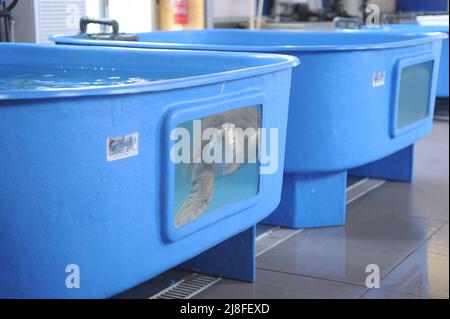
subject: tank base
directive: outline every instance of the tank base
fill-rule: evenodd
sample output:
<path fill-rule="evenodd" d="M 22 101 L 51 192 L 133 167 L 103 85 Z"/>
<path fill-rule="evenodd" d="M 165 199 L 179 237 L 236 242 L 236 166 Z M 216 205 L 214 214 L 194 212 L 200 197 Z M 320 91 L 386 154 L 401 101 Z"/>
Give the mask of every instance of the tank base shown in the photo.
<path fill-rule="evenodd" d="M 274 213 L 261 222 L 267 224 L 296 229 L 305 228 L 340 226 L 345 224 L 346 216 L 346 193 L 347 171 L 338 172 L 323 174 L 307 174 L 285 173 L 284 178 L 281 203 Z"/>
<path fill-rule="evenodd" d="M 255 244 L 256 232 L 255 226 L 250 229 L 231 238 L 179 266 L 180 269 L 214 276 L 247 282 L 254 282 L 256 278 Z"/>
<path fill-rule="evenodd" d="M 349 175 L 396 181 L 405 182 L 412 182 L 413 178 L 414 156 L 414 145 L 411 146 L 380 160 L 355 169 L 349 171 Z"/>
<path fill-rule="evenodd" d="M 352 170 L 325 174 L 305 174 L 285 173 L 284 178 L 281 203 L 274 213 L 260 223 L 295 229 L 338 226 L 344 225 L 346 220 L 346 202 L 347 174 L 357 176 L 405 182 L 412 182 L 413 178 L 414 154 L 414 144 L 400 151 L 380 160 Z"/>

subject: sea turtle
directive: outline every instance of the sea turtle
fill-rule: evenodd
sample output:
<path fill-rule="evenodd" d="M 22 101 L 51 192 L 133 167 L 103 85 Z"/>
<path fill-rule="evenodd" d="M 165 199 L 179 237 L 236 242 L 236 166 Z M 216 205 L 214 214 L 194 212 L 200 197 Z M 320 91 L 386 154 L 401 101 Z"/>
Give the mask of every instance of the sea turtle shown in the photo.
<path fill-rule="evenodd" d="M 233 158 L 238 158 L 244 154 L 244 163 L 214 163 L 210 164 L 203 161 L 192 166 L 192 177 L 190 193 L 185 201 L 175 215 L 175 227 L 178 228 L 200 217 L 208 207 L 212 199 L 214 190 L 214 182 L 216 178 L 224 177 L 234 173 L 247 163 L 256 161 L 257 154 L 248 154 L 246 146 L 251 144 L 257 145 L 258 139 L 258 130 L 260 117 L 258 108 L 253 107 L 230 111 L 202 119 L 202 129 L 213 128 L 217 128 L 216 132 L 212 137 L 209 142 L 203 145 L 202 149 L 210 150 L 221 143 L 223 152 L 232 152 Z M 236 128 L 240 128 L 243 130 L 252 129 L 246 139 L 242 139 L 236 138 Z M 243 140 L 245 145 L 241 144 Z M 224 144 L 228 141 L 228 145 Z"/>

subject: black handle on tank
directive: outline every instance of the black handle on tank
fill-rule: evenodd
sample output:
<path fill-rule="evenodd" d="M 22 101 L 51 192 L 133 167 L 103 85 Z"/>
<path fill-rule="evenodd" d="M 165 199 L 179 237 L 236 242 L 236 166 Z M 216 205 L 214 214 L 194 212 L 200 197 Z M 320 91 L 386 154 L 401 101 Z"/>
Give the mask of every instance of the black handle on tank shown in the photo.
<path fill-rule="evenodd" d="M 82 17 L 80 20 L 80 32 L 83 34 L 87 33 L 87 29 L 89 24 L 97 24 L 104 25 L 112 27 L 113 32 L 113 36 L 117 36 L 119 33 L 119 24 L 116 20 L 104 19 L 94 19 L 87 17 Z"/>
<path fill-rule="evenodd" d="M 13 0 L 7 7 L 7 11 L 11 12 L 16 6 L 17 5 L 19 0 Z"/>

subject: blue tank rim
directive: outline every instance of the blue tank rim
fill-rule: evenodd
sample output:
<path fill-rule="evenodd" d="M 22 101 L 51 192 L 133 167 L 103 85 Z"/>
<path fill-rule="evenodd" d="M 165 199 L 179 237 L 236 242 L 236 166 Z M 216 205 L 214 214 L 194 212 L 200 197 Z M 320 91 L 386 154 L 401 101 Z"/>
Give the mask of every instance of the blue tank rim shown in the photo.
<path fill-rule="evenodd" d="M 190 50 L 213 51 L 242 52 L 280 52 L 288 54 L 292 54 L 292 52 L 306 52 L 353 51 L 380 50 L 407 47 L 434 42 L 448 38 L 448 34 L 441 32 L 396 32 L 396 36 L 410 37 L 412 39 L 379 43 L 363 44 L 338 45 L 334 44 L 326 45 L 249 45 L 209 44 L 170 42 L 135 42 L 107 40 L 91 40 L 86 34 L 73 36 L 56 35 L 48 38 L 58 44 L 68 44 L 125 47 L 156 49 L 163 48 L 167 49 Z M 280 30 L 252 30 L 230 29 L 216 29 L 212 30 L 166 31 L 153 31 L 152 33 L 192 33 L 215 32 L 219 33 L 223 32 L 232 33 L 261 33 L 273 36 L 278 35 L 306 34 L 325 35 L 330 37 L 337 34 L 355 34 L 362 35 L 367 34 L 368 37 L 375 35 L 369 30 L 345 30 L 339 33 L 318 31 Z M 150 33 L 135 33 L 135 35 L 139 37 Z"/>
<path fill-rule="evenodd" d="M 63 45 L 59 46 L 51 45 L 44 45 L 21 43 L 0 43 L 0 52 L 6 48 L 24 50 L 31 48 L 38 50 L 59 50 L 63 51 L 68 49 L 98 52 L 113 52 L 122 51 L 127 52 L 154 53 L 173 54 L 181 57 L 186 56 L 198 58 L 210 56 L 233 58 L 246 58 L 265 59 L 266 63 L 261 65 L 238 68 L 231 70 L 164 80 L 152 81 L 141 83 L 80 88 L 60 88 L 41 90 L 36 89 L 28 90 L 10 90 L 0 91 L 0 105 L 6 101 L 11 100 L 25 100 L 59 98 L 67 98 L 91 96 L 120 95 L 156 92 L 200 86 L 211 84 L 243 79 L 293 68 L 300 65 L 300 60 L 296 57 L 288 55 L 244 52 L 227 52 L 207 51 L 201 52 L 194 50 L 149 49 L 113 47 L 102 48 L 90 46 L 70 45 Z"/>
<path fill-rule="evenodd" d="M 449 33 L 449 25 L 430 25 L 415 23 L 401 23 L 397 24 L 386 24 L 378 26 L 368 27 L 370 26 L 364 26 L 362 30 L 365 31 L 369 30 L 373 30 L 391 32 L 400 32 L 413 34 L 416 33 L 434 33 L 436 32 Z"/>

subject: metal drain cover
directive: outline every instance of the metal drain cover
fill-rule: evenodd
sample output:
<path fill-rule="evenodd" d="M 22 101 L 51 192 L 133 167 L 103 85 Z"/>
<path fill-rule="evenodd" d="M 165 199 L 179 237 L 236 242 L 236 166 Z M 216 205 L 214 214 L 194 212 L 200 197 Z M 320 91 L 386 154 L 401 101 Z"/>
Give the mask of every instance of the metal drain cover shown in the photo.
<path fill-rule="evenodd" d="M 256 251 L 255 256 L 257 257 L 261 255 L 276 246 L 287 240 L 293 236 L 301 232 L 302 229 L 297 230 L 293 229 L 289 229 L 276 227 L 268 231 L 260 236 L 256 239 Z"/>
<path fill-rule="evenodd" d="M 151 297 L 148 299 L 190 299 L 201 292 L 213 285 L 223 278 L 214 277 L 200 274 L 193 274 L 180 281 L 166 289 Z"/>

